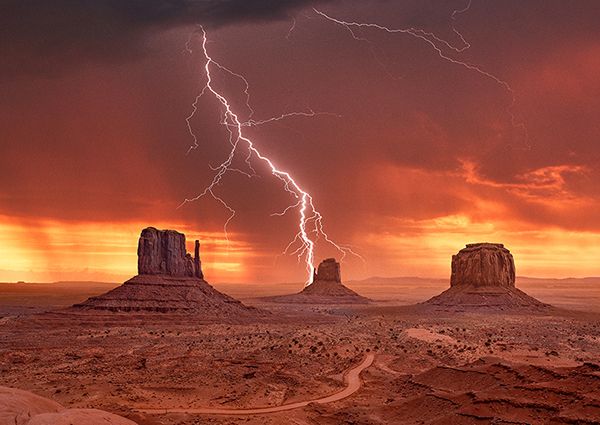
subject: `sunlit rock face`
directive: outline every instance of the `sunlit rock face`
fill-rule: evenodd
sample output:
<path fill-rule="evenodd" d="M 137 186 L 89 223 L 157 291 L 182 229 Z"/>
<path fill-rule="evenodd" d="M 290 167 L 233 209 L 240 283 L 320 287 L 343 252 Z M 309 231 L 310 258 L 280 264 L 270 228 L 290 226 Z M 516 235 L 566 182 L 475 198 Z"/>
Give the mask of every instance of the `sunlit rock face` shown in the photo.
<path fill-rule="evenodd" d="M 515 265 L 513 257 L 509 250 L 505 248 L 502 244 L 482 243 L 469 244 L 457 254 L 452 257 L 451 287 L 460 286 L 485 287 L 490 286 L 515 287 Z"/>
<path fill-rule="evenodd" d="M 174 230 L 159 230 L 153 227 L 149 227 L 142 230 L 138 245 L 138 274 L 143 275 L 166 275 L 176 277 L 197 277 L 202 278 L 202 272 L 200 267 L 199 252 L 199 242 L 196 240 L 195 258 L 186 252 L 185 239 L 185 235 Z"/>

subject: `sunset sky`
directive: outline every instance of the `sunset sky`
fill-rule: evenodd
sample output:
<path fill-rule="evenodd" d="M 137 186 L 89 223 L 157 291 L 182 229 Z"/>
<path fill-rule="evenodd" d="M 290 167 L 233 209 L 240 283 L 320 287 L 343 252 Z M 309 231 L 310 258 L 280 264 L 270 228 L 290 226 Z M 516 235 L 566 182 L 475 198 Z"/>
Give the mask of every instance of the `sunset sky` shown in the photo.
<path fill-rule="evenodd" d="M 202 96 L 191 124 L 198 138 L 198 148 L 185 155 L 193 141 L 185 124 L 194 100 L 206 82 L 200 36 L 189 36 L 202 24 L 208 33 L 207 49 L 216 61 L 246 78 L 255 121 L 292 112 L 320 112 L 315 116 L 297 116 L 243 130 L 260 150 L 311 194 L 330 238 L 353 247 L 366 261 L 349 257 L 341 267 L 344 280 L 374 276 L 450 276 L 450 257 L 468 242 L 502 242 L 515 254 L 518 275 L 547 277 L 598 276 L 600 272 L 600 5 L 597 1 L 513 0 L 474 0 L 466 12 L 467 1 L 385 1 L 167 0 L 125 1 L 9 0 L 0 4 L 0 281 L 122 280 L 136 273 L 136 242 L 142 227 L 174 228 L 201 240 L 205 276 L 209 282 L 299 282 L 305 279 L 304 267 L 294 256 L 280 255 L 297 231 L 298 210 L 289 211 L 284 217 L 272 216 L 294 202 L 259 159 L 251 162 L 259 176 L 250 178 L 235 172 L 226 175 L 215 191 L 236 210 L 227 241 L 222 228 L 230 213 L 209 196 L 178 208 L 182 201 L 202 192 L 229 151 L 228 131 L 220 124 L 222 108 L 213 96 Z M 373 23 L 397 29 L 417 28 L 460 48 L 458 53 L 439 41 L 436 45 L 454 60 L 476 65 L 490 76 L 443 59 L 429 43 L 406 33 L 355 27 L 355 33 L 320 16 L 314 8 L 340 20 Z M 214 68 L 214 82 L 244 121 L 250 118 L 242 79 Z M 316 259 L 340 255 L 322 240 L 317 243 Z M 188 38 L 193 52 L 185 51 Z"/>

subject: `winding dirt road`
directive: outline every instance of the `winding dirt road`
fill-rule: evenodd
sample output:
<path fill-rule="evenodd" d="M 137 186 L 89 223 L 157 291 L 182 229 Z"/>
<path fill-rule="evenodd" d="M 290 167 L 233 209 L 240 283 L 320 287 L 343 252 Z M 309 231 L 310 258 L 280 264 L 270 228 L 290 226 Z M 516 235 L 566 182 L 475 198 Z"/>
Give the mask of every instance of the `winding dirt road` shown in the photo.
<path fill-rule="evenodd" d="M 344 382 L 346 386 L 343 390 L 328 396 L 292 403 L 269 407 L 231 409 L 219 408 L 176 408 L 172 409 L 158 408 L 143 408 L 135 409 L 136 411 L 146 413 L 178 413 L 201 414 L 226 415 L 245 415 L 266 414 L 296 409 L 306 406 L 311 403 L 325 404 L 346 398 L 358 390 L 362 384 L 360 377 L 360 373 L 371 365 L 375 357 L 373 353 L 369 353 L 361 363 L 353 368 L 348 370 L 344 376 Z"/>

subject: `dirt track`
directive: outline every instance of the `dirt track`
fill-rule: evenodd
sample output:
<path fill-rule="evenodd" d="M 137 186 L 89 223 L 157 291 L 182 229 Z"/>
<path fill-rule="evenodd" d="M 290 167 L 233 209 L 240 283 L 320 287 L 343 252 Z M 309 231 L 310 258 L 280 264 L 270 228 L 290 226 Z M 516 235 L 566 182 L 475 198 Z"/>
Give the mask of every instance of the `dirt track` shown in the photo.
<path fill-rule="evenodd" d="M 346 388 L 329 396 L 276 406 L 259 408 L 245 409 L 222 409 L 210 408 L 180 409 L 170 409 L 150 408 L 134 409 L 137 411 L 145 413 L 176 413 L 199 414 L 232 415 L 249 415 L 273 413 L 301 408 L 313 403 L 323 404 L 341 400 L 348 397 L 358 390 L 362 383 L 360 379 L 360 372 L 372 365 L 375 355 L 370 352 L 360 364 L 347 371 L 344 377 Z"/>

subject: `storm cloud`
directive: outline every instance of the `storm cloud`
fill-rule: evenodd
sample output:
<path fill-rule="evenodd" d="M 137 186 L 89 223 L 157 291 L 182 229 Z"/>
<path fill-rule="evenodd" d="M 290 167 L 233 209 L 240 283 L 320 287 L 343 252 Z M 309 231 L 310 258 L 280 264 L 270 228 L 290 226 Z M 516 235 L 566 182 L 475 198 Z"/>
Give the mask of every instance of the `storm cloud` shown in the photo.
<path fill-rule="evenodd" d="M 177 26 L 199 24 L 212 28 L 245 22 L 261 22 L 289 18 L 298 8 L 319 2 L 315 0 L 90 0 L 8 0 L 0 3 L 0 73 L 13 76 L 28 73 L 51 75 L 71 66 L 96 61 L 118 62 L 134 59 L 145 51 L 145 43 L 148 36 Z"/>
<path fill-rule="evenodd" d="M 473 1 L 469 10 L 451 20 L 452 13 L 465 7 L 466 1 L 405 0 L 401 2 L 376 0 L 319 2 L 303 1 L 22 1 L 0 3 L 0 63 L 0 223 L 30 229 L 44 222 L 49 246 L 56 242 L 52 232 L 80 224 L 125 228 L 156 223 L 185 224 L 189 230 L 220 235 L 230 212 L 210 197 L 177 209 L 183 199 L 196 196 L 209 182 L 230 148 L 219 102 L 209 95 L 202 97 L 191 123 L 198 138 L 198 148 L 185 155 L 192 141 L 185 122 L 206 79 L 199 37 L 192 38 L 192 54 L 183 49 L 196 22 L 207 28 L 209 52 L 219 63 L 247 78 L 255 121 L 294 111 L 327 112 L 314 117 L 297 117 L 243 129 L 261 151 L 289 173 L 311 194 L 331 237 L 357 247 L 377 273 L 428 273 L 431 252 L 437 250 L 440 274 L 447 271 L 447 258 L 466 242 L 499 241 L 531 253 L 530 273 L 571 274 L 570 265 L 559 260 L 562 269 L 548 271 L 548 258 L 561 259 L 560 251 L 592 250 L 600 236 L 600 145 L 600 25 L 600 7 L 597 1 Z M 260 160 L 252 161 L 259 178 L 231 172 L 215 190 L 238 211 L 229 226 L 233 240 L 252 251 L 236 263 L 241 275 L 263 277 L 275 257 L 279 261 L 274 279 L 295 279 L 304 272 L 294 259 L 277 257 L 295 233 L 298 215 L 272 216 L 293 202 Z M 461 45 L 452 23 L 470 43 L 470 48 L 452 56 L 476 64 L 509 84 L 514 94 L 492 79 L 441 58 L 430 45 L 410 35 L 358 28 L 356 40 L 344 27 L 323 19 L 311 9 L 315 7 L 345 21 L 375 22 L 394 28 L 418 27 Z M 242 120 L 250 119 L 242 79 L 214 67 L 215 86 L 225 94 Z M 362 262 L 350 263 L 345 270 L 351 277 L 363 273 Z M 317 256 L 339 254 L 320 243 Z M 54 248 L 69 258 L 63 245 Z M 590 266 L 585 273 L 599 273 Z"/>

